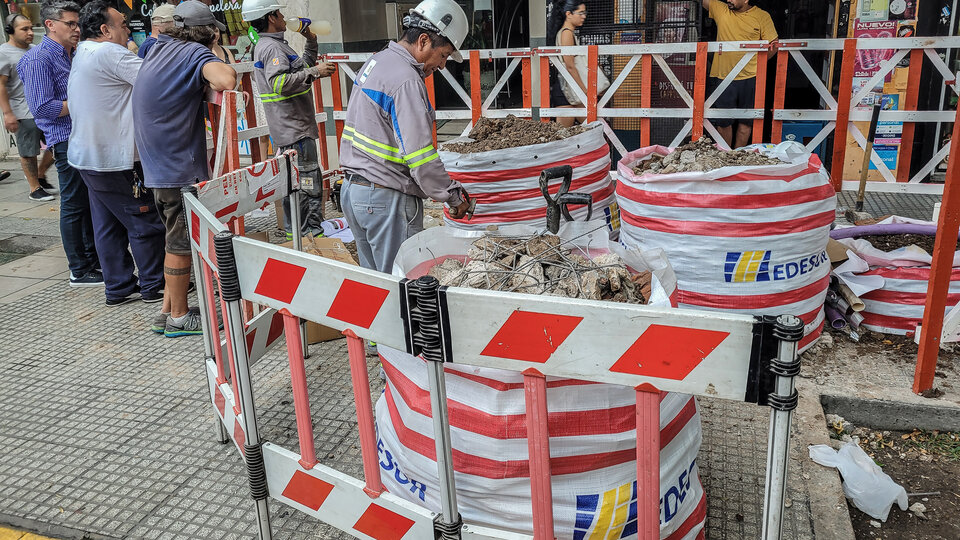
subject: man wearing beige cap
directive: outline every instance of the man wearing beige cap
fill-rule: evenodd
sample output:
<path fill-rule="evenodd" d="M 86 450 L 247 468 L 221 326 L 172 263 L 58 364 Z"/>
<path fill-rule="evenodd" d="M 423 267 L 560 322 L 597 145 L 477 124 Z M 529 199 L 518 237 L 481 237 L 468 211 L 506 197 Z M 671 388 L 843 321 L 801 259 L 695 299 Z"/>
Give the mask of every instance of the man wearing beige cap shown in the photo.
<path fill-rule="evenodd" d="M 175 6 L 169 3 L 164 3 L 154 9 L 151 15 L 151 33 L 139 47 L 137 53 L 140 58 L 145 58 L 148 51 L 156 42 L 160 34 L 173 26 Z"/>

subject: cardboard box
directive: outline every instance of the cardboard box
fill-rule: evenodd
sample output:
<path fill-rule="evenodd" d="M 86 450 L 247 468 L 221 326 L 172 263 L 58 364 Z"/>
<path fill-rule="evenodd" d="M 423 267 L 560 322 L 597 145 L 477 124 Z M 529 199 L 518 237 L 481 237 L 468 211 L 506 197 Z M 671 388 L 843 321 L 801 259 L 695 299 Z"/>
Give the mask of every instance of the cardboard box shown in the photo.
<path fill-rule="evenodd" d="M 350 264 L 358 265 L 341 240 L 334 238 L 316 238 L 307 236 L 302 238 L 303 251 L 312 254 Z M 307 326 L 307 343 L 312 344 L 342 338 L 343 336 L 340 332 L 334 329 L 308 321 Z M 291 241 L 280 245 L 293 249 L 293 242 Z"/>
<path fill-rule="evenodd" d="M 283 230 L 284 228 L 284 214 L 282 202 L 278 201 L 273 203 L 277 221 L 277 228 Z"/>
<path fill-rule="evenodd" d="M 848 248 L 843 244 L 831 238 L 829 238 L 826 250 L 831 263 L 840 263 L 849 259 L 846 252 Z"/>

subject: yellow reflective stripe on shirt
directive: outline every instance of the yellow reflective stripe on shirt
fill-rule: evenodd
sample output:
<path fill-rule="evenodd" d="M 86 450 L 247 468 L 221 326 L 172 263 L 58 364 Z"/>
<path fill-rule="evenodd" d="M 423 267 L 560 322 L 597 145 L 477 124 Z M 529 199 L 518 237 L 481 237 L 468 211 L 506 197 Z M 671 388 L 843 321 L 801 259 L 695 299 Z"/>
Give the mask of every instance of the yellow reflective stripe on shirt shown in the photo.
<path fill-rule="evenodd" d="M 400 156 L 400 149 L 379 142 L 364 135 L 359 133 L 353 128 L 349 126 L 345 126 L 344 131 L 349 132 L 356 136 L 357 138 L 382 149 L 389 151 L 394 154 L 398 157 Z"/>
<path fill-rule="evenodd" d="M 342 137 L 342 139 L 350 141 L 353 146 L 368 153 L 392 162 L 403 163 L 403 160 L 397 156 L 385 154 L 364 145 L 354 139 L 355 138 L 345 132 Z"/>
<path fill-rule="evenodd" d="M 300 96 L 309 92 L 310 88 L 299 93 L 288 96 L 282 96 L 279 94 L 261 94 L 262 102 L 264 103 L 284 101 L 285 100 Z"/>
<path fill-rule="evenodd" d="M 423 148 L 412 153 L 404 156 L 404 159 L 409 162 L 414 158 L 420 155 L 430 151 L 434 149 L 433 145 L 428 145 L 427 147 Z"/>
<path fill-rule="evenodd" d="M 273 89 L 275 93 L 281 93 L 286 76 L 286 73 L 283 73 L 279 78 L 275 77 L 273 85 Z"/>
<path fill-rule="evenodd" d="M 435 159 L 439 157 L 438 153 L 434 152 L 434 153 L 416 162 L 408 164 L 409 168 L 415 168 L 419 166 Z"/>

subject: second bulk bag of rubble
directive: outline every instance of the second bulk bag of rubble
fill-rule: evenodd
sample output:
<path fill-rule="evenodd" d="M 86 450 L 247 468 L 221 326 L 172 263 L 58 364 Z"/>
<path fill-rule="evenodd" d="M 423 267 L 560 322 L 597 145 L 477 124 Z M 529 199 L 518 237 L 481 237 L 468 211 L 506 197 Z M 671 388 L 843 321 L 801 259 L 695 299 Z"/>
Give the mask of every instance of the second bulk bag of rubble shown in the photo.
<path fill-rule="evenodd" d="M 636 395 L 634 388 L 547 376 L 554 521 L 557 538 L 637 538 Z M 459 511 L 470 524 L 531 534 L 531 502 L 523 374 L 511 371 L 447 363 L 445 380 Z M 440 511 L 438 479 L 426 360 L 380 345 L 379 350 L 386 377 L 386 389 L 376 405 L 379 460 L 384 484 L 391 493 Z M 696 460 L 701 441 L 700 415 L 695 397 L 676 393 L 663 393 L 660 405 L 661 447 L 661 538 L 695 539 L 704 526 L 706 502 Z M 675 279 L 662 250 L 627 250 L 609 241 L 601 223 L 566 223 L 559 233 L 569 247 L 593 259 L 609 250 L 620 256 L 630 269 L 652 272 L 649 305 L 668 307 Z M 437 226 L 404 242 L 393 272 L 414 279 L 444 261 L 453 260 L 451 267 L 458 269 L 484 233 Z M 504 227 L 497 234 L 534 230 L 528 227 Z"/>
<path fill-rule="evenodd" d="M 799 344 L 801 350 L 815 341 L 822 331 L 824 301 L 829 282 L 830 265 L 826 250 L 830 227 L 835 219 L 836 195 L 818 158 L 797 142 L 758 146 L 735 152 L 720 151 L 707 138 L 676 149 L 654 146 L 630 152 L 618 163 L 617 197 L 621 212 L 621 241 L 627 246 L 664 248 L 678 276 L 679 306 L 758 315 L 794 314 L 805 321 L 805 336 Z"/>
<path fill-rule="evenodd" d="M 598 122 L 562 129 L 558 124 L 537 122 L 511 116 L 505 119 L 481 118 L 470 134 L 471 139 L 457 139 L 441 145 L 439 154 L 450 177 L 459 182 L 477 202 L 475 215 L 470 219 L 452 219 L 445 210 L 445 225 L 468 230 L 483 230 L 490 225 L 520 224 L 543 226 L 547 206 L 539 186 L 539 177 L 542 170 L 561 165 L 569 165 L 574 169 L 570 191 L 591 194 L 593 199 L 593 219 L 603 219 L 611 232 L 619 229 L 619 213 L 615 203 L 614 185 L 610 173 L 610 151 L 604 135 L 602 124 Z M 571 206 L 571 215 L 578 220 L 586 220 L 587 208 Z M 555 194 L 560 187 L 561 179 L 552 179 L 549 185 L 550 194 Z"/>

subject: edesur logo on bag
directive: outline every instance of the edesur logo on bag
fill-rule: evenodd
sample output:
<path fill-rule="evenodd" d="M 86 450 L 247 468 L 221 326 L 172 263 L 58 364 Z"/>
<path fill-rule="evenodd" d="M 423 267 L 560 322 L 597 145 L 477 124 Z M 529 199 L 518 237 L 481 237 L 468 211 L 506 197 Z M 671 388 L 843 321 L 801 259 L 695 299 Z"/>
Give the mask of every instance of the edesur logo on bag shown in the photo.
<path fill-rule="evenodd" d="M 577 512 L 573 540 L 584 540 L 596 538 L 613 539 L 628 538 L 637 534 L 637 482 L 635 481 L 603 493 L 577 496 Z M 688 496 L 696 460 L 687 469 L 680 473 L 676 484 L 669 487 L 665 496 L 660 501 L 660 525 L 667 524 L 680 514 L 680 506 Z"/>
<path fill-rule="evenodd" d="M 778 264 L 771 264 L 772 250 L 759 251 L 727 252 L 724 267 L 724 280 L 728 283 L 783 281 L 808 274 L 829 261 L 828 255 L 825 250 L 811 256 L 806 256 L 796 260 Z"/>

